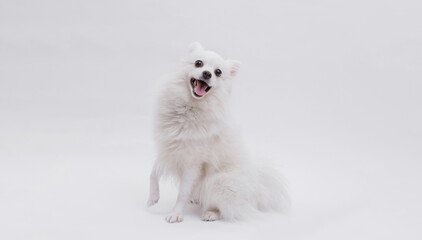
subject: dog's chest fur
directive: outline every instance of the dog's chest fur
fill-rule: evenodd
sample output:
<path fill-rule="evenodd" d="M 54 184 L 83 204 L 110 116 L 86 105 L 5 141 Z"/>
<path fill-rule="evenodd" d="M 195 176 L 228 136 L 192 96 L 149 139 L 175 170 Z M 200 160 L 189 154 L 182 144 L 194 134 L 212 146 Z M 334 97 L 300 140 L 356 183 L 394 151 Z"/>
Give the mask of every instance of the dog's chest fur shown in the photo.
<path fill-rule="evenodd" d="M 223 146 L 228 144 L 226 121 L 223 121 L 224 116 L 224 112 L 216 112 L 211 110 L 220 108 L 215 108 L 210 102 L 206 105 L 188 104 L 190 103 L 175 101 L 164 103 L 168 106 L 161 108 L 158 117 L 158 142 L 162 153 L 166 153 L 166 156 L 161 156 L 165 159 L 171 159 L 172 163 L 183 164 L 183 163 L 206 162 L 219 165 L 224 155 L 228 155 L 222 150 L 228 148 Z"/>
<path fill-rule="evenodd" d="M 168 102 L 159 114 L 159 131 L 162 131 L 160 135 L 167 138 L 172 141 L 178 141 L 205 140 L 219 135 L 223 131 L 225 122 L 221 118 L 223 112 L 212 111 L 214 110 L 206 105 L 191 104 L 181 101 L 174 101 L 172 102 Z"/>

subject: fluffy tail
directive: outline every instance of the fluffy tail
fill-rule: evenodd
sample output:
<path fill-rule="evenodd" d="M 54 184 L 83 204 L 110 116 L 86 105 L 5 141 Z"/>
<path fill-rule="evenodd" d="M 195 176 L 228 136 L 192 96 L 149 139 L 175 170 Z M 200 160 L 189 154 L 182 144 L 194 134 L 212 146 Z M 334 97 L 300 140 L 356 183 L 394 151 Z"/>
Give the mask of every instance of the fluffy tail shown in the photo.
<path fill-rule="evenodd" d="M 290 206 L 290 200 L 288 196 L 287 189 L 287 185 L 285 180 L 281 173 L 275 169 L 265 164 L 257 167 L 258 171 L 258 189 L 257 200 L 258 204 L 257 206 L 259 210 L 264 211 L 274 210 L 279 212 L 287 210 Z"/>
<path fill-rule="evenodd" d="M 218 210 L 222 218 L 228 220 L 236 220 L 248 218 L 256 216 L 258 211 L 281 211 L 286 209 L 289 205 L 289 199 L 287 194 L 286 185 L 281 175 L 275 170 L 265 165 L 241 170 L 222 172 L 210 177 L 204 182 L 201 190 L 200 199 L 201 204 L 205 211 L 210 210 Z"/>

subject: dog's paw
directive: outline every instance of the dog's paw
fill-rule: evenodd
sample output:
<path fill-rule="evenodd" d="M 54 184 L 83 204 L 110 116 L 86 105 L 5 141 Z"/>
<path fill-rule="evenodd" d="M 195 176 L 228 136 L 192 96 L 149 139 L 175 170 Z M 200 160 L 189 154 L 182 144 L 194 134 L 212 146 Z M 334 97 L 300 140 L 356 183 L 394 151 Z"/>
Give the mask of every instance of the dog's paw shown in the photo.
<path fill-rule="evenodd" d="M 150 207 L 158 202 L 159 198 L 159 195 L 157 194 L 154 194 L 150 195 L 148 200 L 147 203 L 147 207 Z"/>
<path fill-rule="evenodd" d="M 172 223 L 181 222 L 184 220 L 183 217 L 183 215 L 179 213 L 172 213 L 165 218 L 165 219 L 168 223 Z"/>
<path fill-rule="evenodd" d="M 219 212 L 215 211 L 206 211 L 202 216 L 202 220 L 205 221 L 214 221 L 219 219 L 220 217 L 220 216 Z"/>

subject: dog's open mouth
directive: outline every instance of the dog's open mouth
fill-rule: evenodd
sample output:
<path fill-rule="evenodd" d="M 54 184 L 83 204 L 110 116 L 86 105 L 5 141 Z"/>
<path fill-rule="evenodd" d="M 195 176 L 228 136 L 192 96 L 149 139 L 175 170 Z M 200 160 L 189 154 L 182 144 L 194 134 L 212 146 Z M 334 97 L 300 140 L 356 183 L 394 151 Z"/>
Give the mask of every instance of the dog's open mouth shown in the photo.
<path fill-rule="evenodd" d="M 208 93 L 208 91 L 212 88 L 204 81 L 193 78 L 191 78 L 190 82 L 193 90 L 193 94 L 197 97 L 202 97 Z"/>

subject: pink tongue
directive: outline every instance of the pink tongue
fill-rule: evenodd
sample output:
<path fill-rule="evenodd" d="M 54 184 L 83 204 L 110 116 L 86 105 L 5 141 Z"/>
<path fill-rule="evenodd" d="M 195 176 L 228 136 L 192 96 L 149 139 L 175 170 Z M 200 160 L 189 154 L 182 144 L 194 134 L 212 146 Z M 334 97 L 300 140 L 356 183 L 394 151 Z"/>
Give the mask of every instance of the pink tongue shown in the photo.
<path fill-rule="evenodd" d="M 197 81 L 197 85 L 194 90 L 194 91 L 197 95 L 202 96 L 206 94 L 206 93 L 205 89 L 209 86 L 207 84 L 201 81 L 197 80 L 195 81 Z"/>

